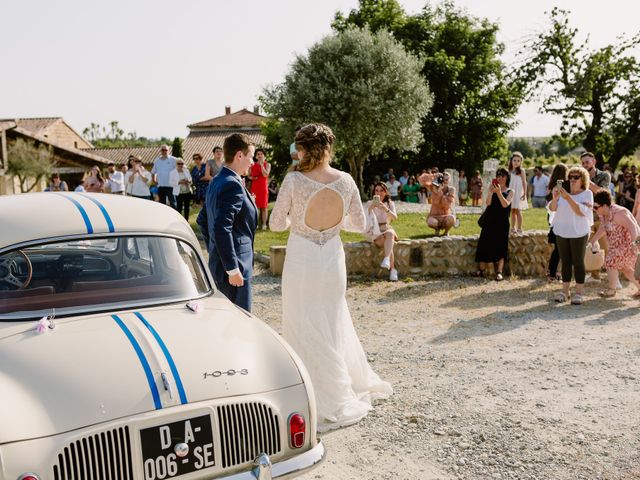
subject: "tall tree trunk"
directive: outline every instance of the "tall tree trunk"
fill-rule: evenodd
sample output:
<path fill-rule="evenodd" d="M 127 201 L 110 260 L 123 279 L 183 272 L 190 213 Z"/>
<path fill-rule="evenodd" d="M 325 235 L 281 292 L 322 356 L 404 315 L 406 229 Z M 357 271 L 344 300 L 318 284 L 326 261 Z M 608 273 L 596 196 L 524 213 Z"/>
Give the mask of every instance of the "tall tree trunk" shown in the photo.
<path fill-rule="evenodd" d="M 599 169 L 600 167 L 601 169 L 604 162 L 603 152 L 597 150 L 597 138 L 602 132 L 602 119 L 603 115 L 602 108 L 598 100 L 594 100 L 591 105 L 591 112 L 593 116 L 591 124 L 586 133 L 583 143 L 584 150 L 591 152 L 595 155 Z"/>
<path fill-rule="evenodd" d="M 361 198 L 364 199 L 366 195 L 364 187 L 364 181 L 363 174 L 364 166 L 368 157 L 368 155 L 360 153 L 361 154 L 356 154 L 352 152 L 346 152 L 345 157 L 349 166 L 351 176 L 352 176 L 357 186 L 360 193 Z"/>

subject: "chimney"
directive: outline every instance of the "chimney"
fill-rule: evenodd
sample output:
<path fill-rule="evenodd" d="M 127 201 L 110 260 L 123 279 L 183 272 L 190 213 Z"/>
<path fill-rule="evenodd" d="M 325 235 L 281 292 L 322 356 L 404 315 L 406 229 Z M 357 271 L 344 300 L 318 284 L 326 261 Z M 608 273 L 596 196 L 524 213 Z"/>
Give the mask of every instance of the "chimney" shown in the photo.
<path fill-rule="evenodd" d="M 230 115 L 231 113 L 231 108 L 228 104 L 226 107 L 225 105 L 225 115 Z"/>
<path fill-rule="evenodd" d="M 259 105 L 255 105 L 254 108 L 254 113 L 259 115 L 260 113 L 260 109 Z"/>

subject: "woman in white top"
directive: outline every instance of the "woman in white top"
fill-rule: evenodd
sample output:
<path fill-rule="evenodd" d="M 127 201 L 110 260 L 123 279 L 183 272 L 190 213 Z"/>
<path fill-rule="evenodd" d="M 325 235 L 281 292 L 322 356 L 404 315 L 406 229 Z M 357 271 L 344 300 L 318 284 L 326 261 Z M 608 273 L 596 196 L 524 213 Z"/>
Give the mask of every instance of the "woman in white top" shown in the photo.
<path fill-rule="evenodd" d="M 391 386 L 379 378 L 369 365 L 364 351 L 355 331 L 346 301 L 346 266 L 340 231 L 347 230 L 363 233 L 366 225 L 366 219 L 356 184 L 350 175 L 329 166 L 335 137 L 329 127 L 319 124 L 303 126 L 297 133 L 295 139 L 299 162 L 283 180 L 269 223 L 271 231 L 282 231 L 290 227 L 282 280 L 283 336 L 302 359 L 311 377 L 316 399 L 319 431 L 324 431 L 355 423 L 366 415 L 375 399 L 388 397 L 392 392 Z"/>
<path fill-rule="evenodd" d="M 151 173 L 146 170 L 142 164 L 140 157 L 135 157 L 132 161 L 132 166 L 125 175 L 125 190 L 127 195 L 139 198 L 147 199 L 151 200 L 151 195 L 149 185 L 153 179 Z"/>
<path fill-rule="evenodd" d="M 190 172 L 184 166 L 184 161 L 182 158 L 178 158 L 176 162 L 176 170 L 172 171 L 171 174 L 170 180 L 174 188 L 174 194 L 176 197 L 177 210 L 182 214 L 187 221 L 189 220 L 191 197 L 191 190 L 192 178 Z"/>
<path fill-rule="evenodd" d="M 548 208 L 554 214 L 551 223 L 554 231 L 562 265 L 562 274 L 563 290 L 554 298 L 558 302 L 565 302 L 571 299 L 571 303 L 575 305 L 581 304 L 585 275 L 584 257 L 589 236 L 593 222 L 593 194 L 589 188 L 589 174 L 583 167 L 572 167 L 568 173 L 568 177 L 570 188 L 568 193 L 561 185 L 554 186 L 552 194 L 552 199 Z M 575 277 L 576 285 L 576 293 L 570 298 L 570 284 L 573 273 Z"/>
<path fill-rule="evenodd" d="M 398 281 L 398 273 L 395 268 L 393 247 L 398 238 L 394 230 L 389 226 L 390 222 L 397 219 L 397 216 L 394 203 L 390 198 L 388 187 L 385 183 L 381 182 L 374 183 L 373 195 L 373 199 L 364 206 L 368 217 L 366 235 L 369 241 L 373 242 L 377 246 L 383 248 L 384 252 L 384 256 L 380 266 L 390 270 L 390 281 Z"/>

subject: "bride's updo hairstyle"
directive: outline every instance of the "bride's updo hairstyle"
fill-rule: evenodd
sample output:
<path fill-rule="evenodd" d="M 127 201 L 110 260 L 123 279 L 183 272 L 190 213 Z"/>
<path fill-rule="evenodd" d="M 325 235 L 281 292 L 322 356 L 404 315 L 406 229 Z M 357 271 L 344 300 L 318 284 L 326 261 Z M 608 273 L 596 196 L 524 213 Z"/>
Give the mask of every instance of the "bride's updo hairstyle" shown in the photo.
<path fill-rule="evenodd" d="M 294 168 L 295 171 L 305 172 L 312 170 L 324 162 L 325 155 L 329 154 L 329 159 L 331 159 L 331 155 L 333 151 L 333 145 L 335 141 L 335 136 L 330 128 L 323 124 L 309 124 L 302 127 L 297 133 L 295 137 L 295 145 L 304 148 L 304 156 Z"/>

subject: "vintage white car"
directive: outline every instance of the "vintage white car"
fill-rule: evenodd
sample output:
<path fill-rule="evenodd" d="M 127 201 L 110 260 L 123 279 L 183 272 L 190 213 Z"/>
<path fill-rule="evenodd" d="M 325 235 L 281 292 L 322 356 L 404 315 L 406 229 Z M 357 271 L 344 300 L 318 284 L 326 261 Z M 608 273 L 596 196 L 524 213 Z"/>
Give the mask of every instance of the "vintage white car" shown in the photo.
<path fill-rule="evenodd" d="M 307 372 L 298 357 L 276 332 L 214 291 L 212 278 L 203 260 L 197 239 L 187 222 L 175 211 L 158 203 L 115 195 L 53 192 L 0 196 L 0 480 L 106 480 L 223 479 L 243 480 L 293 477 L 314 466 L 324 457 L 324 446 L 317 438 L 314 394 Z"/>

